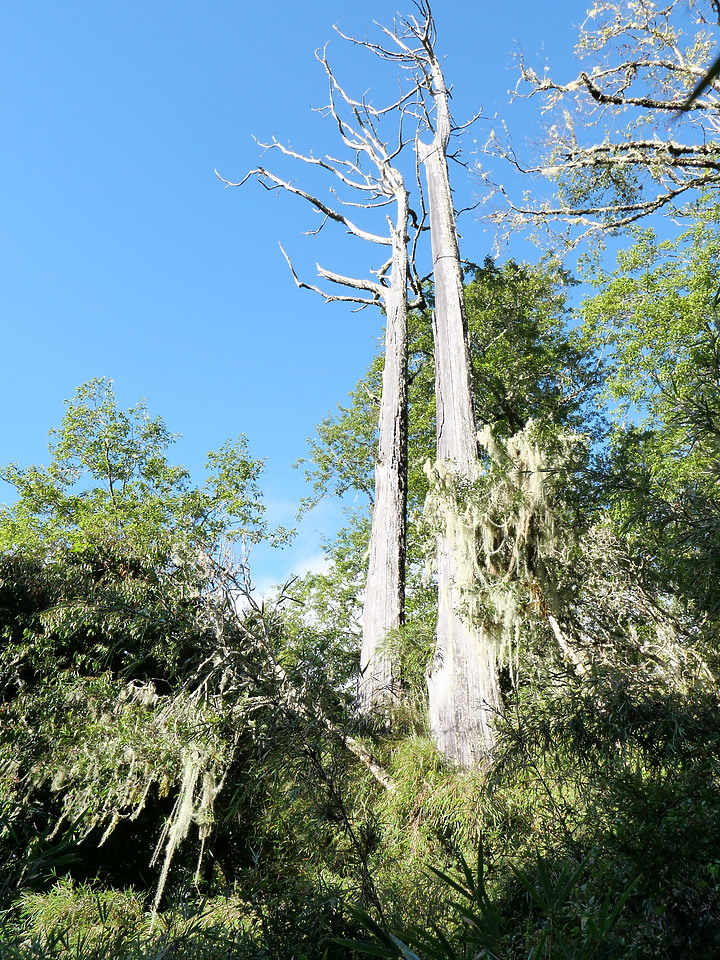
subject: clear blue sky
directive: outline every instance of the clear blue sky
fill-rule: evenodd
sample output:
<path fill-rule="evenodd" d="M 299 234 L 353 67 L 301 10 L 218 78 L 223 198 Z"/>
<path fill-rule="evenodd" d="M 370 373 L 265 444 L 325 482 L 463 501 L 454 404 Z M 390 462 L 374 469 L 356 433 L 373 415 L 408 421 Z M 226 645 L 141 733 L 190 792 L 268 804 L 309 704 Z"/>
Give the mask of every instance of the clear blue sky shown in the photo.
<path fill-rule="evenodd" d="M 237 180 L 260 159 L 253 136 L 288 141 L 301 151 L 338 152 L 332 125 L 310 111 L 326 102 L 325 77 L 312 53 L 329 40 L 329 56 L 348 91 L 386 101 L 395 91 L 394 67 L 363 60 L 332 32 L 335 23 L 358 37 L 374 31 L 373 20 L 391 25 L 397 2 L 250 3 L 245 0 L 25 0 L 0 2 L 0 123 L 3 135 L 0 233 L 3 334 L 0 350 L 0 462 L 46 463 L 48 435 L 78 385 L 93 377 L 111 377 L 123 407 L 145 396 L 150 410 L 183 435 L 174 453 L 200 479 L 205 452 L 243 431 L 254 456 L 268 458 L 264 485 L 271 518 L 289 525 L 304 489 L 302 473 L 291 469 L 318 421 L 346 396 L 371 359 L 382 327 L 379 313 L 356 314 L 296 289 L 277 247 L 281 239 L 303 275 L 311 278 L 316 260 L 332 269 L 353 270 L 355 250 L 330 228 L 317 239 L 300 236 L 317 221 L 298 198 L 270 195 L 253 182 L 238 190 L 224 190 L 212 171 Z M 548 60 L 557 76 L 573 75 L 572 47 L 586 8 L 582 2 L 496 4 L 435 0 L 438 46 L 454 91 L 453 111 L 460 122 L 479 110 L 505 115 L 519 145 L 540 136 L 541 120 L 534 105 L 507 111 L 508 91 L 517 81 L 512 59 L 519 46 L 538 65 Z M 258 551 L 253 570 L 261 584 L 300 570 L 317 556 L 319 532 L 337 527 L 338 507 L 327 505 L 306 521 L 293 548 L 281 557 Z M 490 251 L 492 233 L 470 217 L 461 226 L 464 257 L 479 261 Z M 479 187 L 457 166 L 454 183 L 460 200 L 470 200 Z M 537 249 L 517 247 L 514 255 L 537 259 Z M 465 138 L 468 154 L 483 128 Z"/>

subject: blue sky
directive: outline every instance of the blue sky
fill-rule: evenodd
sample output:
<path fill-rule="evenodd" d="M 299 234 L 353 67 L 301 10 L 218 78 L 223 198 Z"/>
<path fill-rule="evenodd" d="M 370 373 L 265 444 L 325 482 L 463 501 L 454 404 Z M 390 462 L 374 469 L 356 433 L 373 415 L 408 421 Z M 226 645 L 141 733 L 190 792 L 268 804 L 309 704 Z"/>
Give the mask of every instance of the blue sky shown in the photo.
<path fill-rule="evenodd" d="M 303 151 L 338 152 L 332 125 L 310 109 L 326 103 L 326 83 L 313 51 L 330 40 L 329 56 L 348 91 L 387 101 L 397 89 L 393 65 L 375 63 L 334 35 L 333 23 L 356 36 L 377 36 L 373 21 L 391 25 L 397 1 L 251 4 L 242 0 L 25 0 L 0 2 L 0 123 L 3 131 L 0 260 L 3 331 L 0 353 L 0 462 L 46 463 L 48 430 L 62 419 L 63 401 L 90 377 L 111 377 L 123 407 L 145 396 L 149 409 L 182 435 L 173 455 L 201 479 L 205 452 L 243 431 L 254 456 L 268 458 L 264 484 L 271 520 L 291 525 L 296 504 L 305 491 L 302 473 L 292 469 L 316 423 L 344 399 L 371 359 L 381 332 L 380 314 L 323 302 L 294 286 L 277 244 L 282 240 L 303 276 L 311 279 L 316 261 L 331 269 L 363 271 L 368 254 L 329 228 L 317 238 L 301 236 L 318 221 L 298 198 L 271 195 L 254 183 L 227 191 L 212 172 L 237 180 L 261 158 L 254 136 L 261 140 L 275 136 Z M 549 61 L 557 75 L 570 77 L 576 70 L 571 51 L 585 8 L 582 2 L 475 4 L 449 0 L 435 3 L 438 39 L 458 121 L 477 113 L 505 115 L 517 142 L 531 147 L 542 127 L 534 104 L 508 109 L 508 91 L 517 81 L 512 59 L 520 46 L 537 65 Z M 306 520 L 292 549 L 280 556 L 257 550 L 253 568 L 259 583 L 279 580 L 317 560 L 320 532 L 332 533 L 338 522 L 338 506 L 327 504 Z M 491 248 L 493 233 L 471 215 L 461 224 L 463 256 L 479 262 Z M 477 195 L 479 184 L 457 166 L 454 187 L 463 204 Z M 468 160 L 488 129 L 482 125 L 464 139 Z M 518 244 L 513 255 L 536 260 L 540 251 Z M 300 167 L 292 175 L 302 184 Z"/>

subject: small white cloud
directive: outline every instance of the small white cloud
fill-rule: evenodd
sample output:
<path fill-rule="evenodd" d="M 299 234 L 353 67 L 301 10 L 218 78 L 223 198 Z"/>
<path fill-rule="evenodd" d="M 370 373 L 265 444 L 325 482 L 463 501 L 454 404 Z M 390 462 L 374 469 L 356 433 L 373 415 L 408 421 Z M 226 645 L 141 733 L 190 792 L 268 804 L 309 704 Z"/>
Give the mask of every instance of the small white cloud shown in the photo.
<path fill-rule="evenodd" d="M 256 599 L 270 598 L 276 594 L 278 588 L 293 578 L 308 573 L 322 573 L 328 570 L 328 562 L 321 543 L 325 537 L 332 538 L 339 529 L 345 518 L 339 504 L 324 501 L 306 515 L 300 522 L 296 522 L 297 502 L 270 499 L 266 504 L 269 525 L 283 525 L 296 528 L 296 535 L 286 547 L 277 550 L 262 542 L 252 549 L 249 560 L 252 580 L 256 588 Z"/>
<path fill-rule="evenodd" d="M 301 563 L 302 568 L 302 573 L 320 574 L 324 574 L 328 572 L 330 566 L 327 554 L 323 552 L 318 552 L 307 557 Z"/>

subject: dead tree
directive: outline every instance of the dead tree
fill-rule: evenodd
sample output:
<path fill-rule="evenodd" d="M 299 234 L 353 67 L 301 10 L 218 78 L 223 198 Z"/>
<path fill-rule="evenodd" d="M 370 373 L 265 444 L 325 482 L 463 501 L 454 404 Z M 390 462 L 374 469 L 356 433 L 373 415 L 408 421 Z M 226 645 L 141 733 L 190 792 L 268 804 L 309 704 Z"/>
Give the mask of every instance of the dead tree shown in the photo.
<path fill-rule="evenodd" d="M 434 49 L 434 25 L 428 8 L 417 32 L 426 80 L 434 105 L 434 137 L 430 143 L 418 142 L 419 156 L 425 170 L 430 219 L 435 293 L 434 338 L 435 350 L 437 430 L 437 460 L 442 469 L 450 469 L 462 483 L 472 484 L 478 474 L 478 455 L 461 263 L 448 167 L 448 148 L 452 129 L 446 84 L 441 66 Z M 494 644 L 461 615 L 459 587 L 464 546 L 462 524 L 457 524 L 451 500 L 447 505 L 450 513 L 439 536 L 437 557 L 439 598 L 436 649 L 428 679 L 430 724 L 441 750 L 453 760 L 468 765 L 492 751 L 493 742 L 492 721 L 500 703 Z"/>
<path fill-rule="evenodd" d="M 408 224 L 412 213 L 414 227 L 413 250 L 423 224 L 409 206 L 409 192 L 396 161 L 408 143 L 404 138 L 403 121 L 414 99 L 413 88 L 392 104 L 381 109 L 350 97 L 338 82 L 323 51 L 317 55 L 327 72 L 331 99 L 325 112 L 335 123 L 349 159 L 319 158 L 297 152 L 274 140 L 261 146 L 324 171 L 333 180 L 334 207 L 262 166 L 250 171 L 241 183 L 255 177 L 268 190 L 282 190 L 300 197 L 322 214 L 321 230 L 328 220 L 342 225 L 350 235 L 389 249 L 389 257 L 376 272 L 376 279 L 346 277 L 317 265 L 319 277 L 346 290 L 344 294 L 328 292 L 299 279 L 286 255 L 297 286 L 318 292 L 326 302 L 339 301 L 383 307 L 386 319 L 385 352 L 379 418 L 379 435 L 375 474 L 375 492 L 362 623 L 361 670 L 358 697 L 361 712 L 383 715 L 399 693 L 399 679 L 387 649 L 389 636 L 404 624 L 407 475 L 407 367 L 409 288 L 418 296 L 420 289 L 409 254 Z M 394 217 L 386 216 L 388 232 L 380 235 L 364 228 L 344 211 L 350 207 L 376 211 L 394 207 Z M 386 118 L 396 116 L 398 135 L 392 146 L 380 135 Z M 363 199 L 341 200 L 337 192 L 344 189 Z"/>
<path fill-rule="evenodd" d="M 577 76 L 564 84 L 521 59 L 521 77 L 515 96 L 541 99 L 547 126 L 544 150 L 539 160 L 524 162 L 506 131 L 493 131 L 486 152 L 499 156 L 526 177 L 541 177 L 554 181 L 556 188 L 553 199 L 536 204 L 517 200 L 506 185 L 491 184 L 504 200 L 494 217 L 504 235 L 530 224 L 540 225 L 573 245 L 590 235 L 622 229 L 655 212 L 681 217 L 698 198 L 716 191 L 720 185 L 720 76 L 708 74 L 708 66 L 717 54 L 717 36 L 707 28 L 720 22 L 719 5 L 713 0 L 669 0 L 665 3 L 596 0 L 582 25 L 576 53 L 587 62 Z M 691 99 L 690 92 L 706 79 L 702 92 Z M 695 23 L 694 31 L 687 33 L 688 23 Z"/>
<path fill-rule="evenodd" d="M 438 612 L 436 648 L 428 676 L 430 726 L 439 748 L 449 759 L 466 766 L 491 753 L 493 744 L 492 721 L 500 703 L 495 644 L 462 613 L 468 534 L 456 499 L 477 480 L 479 465 L 462 271 L 448 166 L 448 149 L 454 128 L 449 109 L 449 93 L 435 48 L 435 25 L 428 2 L 418 0 L 418 16 L 399 20 L 393 31 L 384 30 L 392 45 L 372 47 L 379 56 L 398 63 L 411 74 L 423 96 L 418 114 L 417 157 L 425 171 L 431 238 L 435 301 L 433 324 L 437 421 L 437 462 L 433 472 L 432 513 L 442 520 L 437 543 Z M 427 143 L 421 138 L 429 132 L 433 138 Z"/>

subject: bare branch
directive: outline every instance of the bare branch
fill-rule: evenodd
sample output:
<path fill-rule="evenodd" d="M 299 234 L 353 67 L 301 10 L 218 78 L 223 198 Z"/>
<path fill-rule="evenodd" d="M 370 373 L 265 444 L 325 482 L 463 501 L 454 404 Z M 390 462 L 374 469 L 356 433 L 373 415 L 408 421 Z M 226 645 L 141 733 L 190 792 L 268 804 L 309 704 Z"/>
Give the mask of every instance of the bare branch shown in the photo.
<path fill-rule="evenodd" d="M 700 27 L 694 37 L 686 32 L 688 9 L 685 0 L 625 4 L 617 0 L 596 3 L 581 30 L 579 51 L 595 61 L 568 83 L 560 83 L 520 61 L 521 80 L 530 91 L 518 96 L 543 96 L 543 112 L 552 116 L 541 163 L 521 163 L 507 135 L 502 140 L 492 133 L 485 152 L 501 157 L 522 174 L 537 174 L 557 182 L 569 201 L 544 204 L 511 201 L 506 188 L 495 186 L 495 194 L 503 198 L 505 206 L 493 219 L 511 230 L 530 222 L 547 227 L 552 219 L 581 228 L 581 234 L 573 243 L 593 232 L 621 229 L 648 215 L 686 205 L 720 183 L 720 75 L 712 78 L 703 96 L 688 104 L 688 93 L 706 73 L 706 63 L 714 52 L 715 40 Z M 705 22 L 694 5 L 690 12 L 700 24 Z M 676 133 L 681 123 L 687 134 L 680 139 Z M 478 169 L 486 184 L 489 178 Z"/>
<path fill-rule="evenodd" d="M 720 176 L 713 176 L 688 183 L 643 201 L 632 204 L 618 204 L 594 207 L 553 207 L 549 206 L 523 207 L 515 204 L 503 186 L 495 184 L 495 190 L 505 198 L 506 209 L 490 215 L 490 219 L 498 225 L 507 224 L 509 230 L 522 227 L 530 223 L 546 225 L 551 221 L 567 224 L 568 229 L 573 226 L 587 227 L 584 231 L 572 239 L 569 233 L 563 235 L 565 243 L 570 250 L 593 234 L 620 230 L 666 207 L 671 207 L 675 200 L 682 197 L 689 192 L 712 186 L 720 185 Z M 673 209 L 674 216 L 682 214 Z M 508 209 L 514 217 L 508 217 Z"/>
<path fill-rule="evenodd" d="M 326 303 L 333 302 L 348 302 L 360 304 L 364 307 L 378 304 L 379 294 L 372 299 L 328 293 L 320 288 L 299 279 L 289 256 L 280 243 L 280 248 L 290 270 L 296 286 L 300 289 L 307 289 L 320 295 Z M 345 284 L 358 289 L 365 289 L 375 292 L 374 285 L 369 281 L 354 280 Z M 318 266 L 318 271 L 321 276 L 325 276 L 325 272 Z M 331 277 L 326 275 L 326 279 L 334 279 Z"/>
<path fill-rule="evenodd" d="M 563 632 L 554 616 L 550 613 L 546 611 L 546 619 L 551 628 L 561 650 L 566 659 L 571 663 L 576 674 L 582 678 L 587 677 L 591 673 L 584 657 L 573 645 Z"/>
<path fill-rule="evenodd" d="M 215 167 L 214 172 L 217 178 L 224 184 L 226 188 L 243 186 L 247 181 L 253 177 L 256 171 L 254 170 L 249 171 L 241 181 L 235 182 L 230 181 L 220 175 L 219 171 Z"/>
<path fill-rule="evenodd" d="M 368 280 L 360 280 L 342 275 L 326 269 L 317 264 L 318 273 L 322 278 L 339 285 L 348 287 L 355 289 L 366 290 L 375 294 L 377 299 L 374 302 L 379 302 L 383 295 L 384 289 L 382 285 L 374 283 Z"/>
<path fill-rule="evenodd" d="M 413 84 L 406 93 L 401 94 L 399 98 L 387 106 L 380 108 L 375 107 L 364 99 L 357 101 L 349 97 L 345 92 L 339 90 L 348 106 L 357 108 L 376 118 L 400 111 L 417 93 L 417 84 Z M 345 35 L 336 24 L 333 28 L 342 38 L 356 44 L 372 49 L 365 41 L 360 41 Z M 320 57 L 316 51 L 316 56 L 325 67 L 328 74 L 334 78 L 333 72 L 329 67 L 324 54 Z"/>
<path fill-rule="evenodd" d="M 314 165 L 329 172 L 350 188 L 355 190 L 368 191 L 377 191 L 377 181 L 362 173 L 357 165 L 348 161 L 339 161 L 329 157 L 319 158 L 299 153 L 275 140 L 270 143 L 258 143 L 264 150 L 277 149 L 284 155 L 300 161 L 309 165 Z M 339 167 L 344 166 L 359 176 L 359 181 L 351 180 Z"/>
<path fill-rule="evenodd" d="M 304 199 L 321 212 L 329 219 L 344 225 L 351 234 L 367 241 L 386 246 L 391 242 L 389 238 L 378 236 L 363 229 L 358 226 L 341 213 L 327 206 L 324 202 L 293 184 L 278 177 L 266 169 L 260 167 L 251 172 L 262 182 L 267 180 L 275 187 L 283 189 Z"/>

